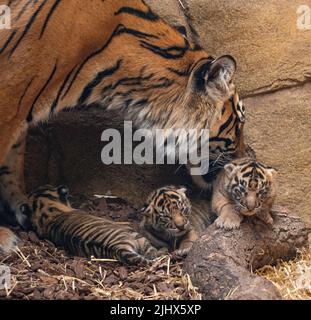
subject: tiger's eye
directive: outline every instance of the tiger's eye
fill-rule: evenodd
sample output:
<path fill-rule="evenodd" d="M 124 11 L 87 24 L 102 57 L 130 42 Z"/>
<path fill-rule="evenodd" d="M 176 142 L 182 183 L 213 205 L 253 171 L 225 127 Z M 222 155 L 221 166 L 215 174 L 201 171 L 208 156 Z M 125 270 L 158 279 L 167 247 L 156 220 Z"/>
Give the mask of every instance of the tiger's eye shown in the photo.
<path fill-rule="evenodd" d="M 260 197 L 262 198 L 266 198 L 268 195 L 268 190 L 264 189 L 265 190 L 261 190 L 259 193 Z"/>
<path fill-rule="evenodd" d="M 239 189 L 236 189 L 234 193 L 235 198 L 238 200 L 240 200 L 242 196 L 242 194 Z"/>

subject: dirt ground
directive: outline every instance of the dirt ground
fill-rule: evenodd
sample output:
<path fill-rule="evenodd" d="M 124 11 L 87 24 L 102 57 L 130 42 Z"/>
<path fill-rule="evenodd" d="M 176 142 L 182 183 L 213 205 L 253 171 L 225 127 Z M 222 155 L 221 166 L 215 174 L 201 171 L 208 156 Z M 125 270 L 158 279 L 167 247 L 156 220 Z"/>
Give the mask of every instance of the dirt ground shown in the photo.
<path fill-rule="evenodd" d="M 201 295 L 193 287 L 190 279 L 182 270 L 182 261 L 168 256 L 161 257 L 149 266 L 140 268 L 127 266 L 115 261 L 101 261 L 68 256 L 66 252 L 56 247 L 48 241 L 39 240 L 34 232 L 24 232 L 16 230 L 21 242 L 19 246 L 20 251 L 16 251 L 9 255 L 0 254 L 0 265 L 4 264 L 10 267 L 12 277 L 10 290 L 0 290 L 0 299 L 45 300 L 69 300 L 92 300 L 115 299 L 125 300 L 134 299 L 156 300 L 175 299 L 200 299 Z M 95 215 L 108 217 L 120 222 L 128 221 L 135 229 L 140 219 L 137 209 L 121 198 L 102 199 L 88 198 L 81 195 L 75 195 L 72 199 L 73 205 L 86 210 Z"/>

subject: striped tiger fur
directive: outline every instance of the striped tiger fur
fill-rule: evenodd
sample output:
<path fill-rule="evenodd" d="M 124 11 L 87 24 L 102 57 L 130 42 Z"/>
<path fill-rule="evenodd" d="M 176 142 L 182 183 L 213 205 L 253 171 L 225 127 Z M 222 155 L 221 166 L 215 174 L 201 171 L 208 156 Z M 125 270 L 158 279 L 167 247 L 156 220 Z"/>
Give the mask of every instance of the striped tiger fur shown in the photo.
<path fill-rule="evenodd" d="M 239 158 L 226 165 L 213 183 L 212 210 L 219 216 L 215 222 L 217 227 L 229 230 L 239 228 L 244 217 L 256 216 L 268 224 L 273 224 L 273 219 L 270 214 L 271 209 L 276 197 L 276 170 L 263 164 L 252 158 Z"/>
<path fill-rule="evenodd" d="M 138 265 L 142 265 L 148 263 L 158 256 L 158 251 L 150 244 L 148 240 L 128 226 L 117 223 L 102 217 L 93 216 L 82 211 L 72 209 L 68 201 L 68 191 L 67 187 L 63 186 L 56 188 L 49 186 L 44 186 L 39 188 L 30 194 L 29 199 L 28 207 L 24 205 L 22 211 L 26 214 L 30 214 L 30 219 L 34 230 L 41 238 L 48 239 L 56 245 L 65 248 L 70 254 L 89 258 L 93 256 L 97 258 L 107 258 L 116 259 L 125 264 Z"/>
<path fill-rule="evenodd" d="M 209 140 L 209 170 L 207 174 L 201 176 L 199 175 L 193 175 L 192 179 L 196 185 L 203 189 L 210 189 L 213 181 L 217 175 L 222 169 L 224 165 L 234 159 L 249 155 L 255 157 L 255 153 L 250 146 L 246 145 L 244 139 L 245 109 L 241 100 L 240 100 L 237 91 L 233 96 L 223 104 L 222 110 L 220 115 L 214 119 L 209 132 L 210 135 Z M 190 170 L 192 166 L 188 165 L 188 169 Z"/>
<path fill-rule="evenodd" d="M 94 104 L 103 110 L 111 109 L 117 110 L 138 127 L 152 129 L 160 128 L 167 129 L 182 128 L 186 130 L 207 128 L 220 111 L 223 104 L 235 91 L 232 80 L 237 65 L 231 56 L 223 56 L 214 60 L 199 44 L 192 41 L 176 28 L 170 26 L 158 16 L 150 10 L 143 0 L 93 0 L 89 2 L 82 0 L 30 0 L 24 1 L 0 0 L 0 4 L 11 6 L 11 30 L 1 30 L 0 37 L 0 171 L 0 191 L 4 200 L 8 202 L 20 225 L 25 225 L 27 219 L 20 211 L 20 204 L 27 201 L 22 183 L 24 150 L 25 144 L 23 137 L 28 128 L 66 109 L 78 106 L 85 109 Z"/>
<path fill-rule="evenodd" d="M 143 217 L 140 226 L 140 231 L 145 237 L 149 239 L 153 246 L 157 248 L 166 248 L 171 251 L 178 248 L 180 242 L 186 234 L 188 234 L 192 228 L 190 220 L 191 210 L 191 205 L 186 193 L 186 189 L 182 187 L 170 186 L 165 186 L 153 191 L 148 197 L 142 211 Z"/>
<path fill-rule="evenodd" d="M 179 256 L 185 256 L 191 248 L 193 243 L 199 236 L 214 220 L 210 210 L 210 204 L 205 200 L 203 200 L 193 206 L 186 194 L 186 188 L 174 186 L 165 186 L 153 191 L 148 197 L 142 211 L 143 217 L 140 226 L 140 232 L 157 248 L 166 248 L 170 251 Z"/>

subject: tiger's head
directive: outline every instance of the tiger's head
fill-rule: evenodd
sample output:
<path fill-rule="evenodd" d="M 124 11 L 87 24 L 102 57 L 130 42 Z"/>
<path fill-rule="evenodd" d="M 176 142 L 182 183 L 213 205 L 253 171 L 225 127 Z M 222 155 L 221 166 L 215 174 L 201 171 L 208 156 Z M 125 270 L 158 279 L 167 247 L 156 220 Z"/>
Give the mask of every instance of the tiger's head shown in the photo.
<path fill-rule="evenodd" d="M 142 209 L 143 217 L 141 227 L 148 230 L 151 230 L 153 234 L 159 237 L 160 239 L 173 240 L 181 236 L 190 231 L 191 227 L 190 221 L 191 207 L 190 201 L 186 195 L 186 189 L 172 186 L 167 186 L 154 191 L 148 198 L 146 204 Z"/>
<path fill-rule="evenodd" d="M 56 214 L 67 212 L 72 212 L 73 210 L 68 200 L 69 191 L 67 187 L 63 185 L 58 187 L 53 187 L 49 185 L 44 185 L 46 186 L 41 186 L 29 194 L 27 204 L 22 204 L 20 209 L 23 214 L 28 217 L 29 222 L 32 228 L 40 235 L 44 234 L 44 229 L 47 225 L 50 219 L 54 218 Z"/>
<path fill-rule="evenodd" d="M 276 196 L 276 170 L 261 163 L 251 158 L 244 158 L 236 160 L 224 166 L 225 178 L 225 191 L 234 204 L 236 211 L 245 216 L 252 216 L 258 214 L 262 211 L 270 211 Z"/>
<path fill-rule="evenodd" d="M 85 59 L 85 64 L 76 71 L 73 78 L 83 80 L 83 68 L 93 64 L 96 69 L 95 75 L 84 88 L 78 100 L 78 105 L 89 105 L 93 103 L 98 103 L 108 109 L 121 108 L 125 113 L 126 118 L 133 121 L 137 127 L 149 129 L 181 129 L 199 129 L 208 128 L 215 112 L 220 111 L 224 102 L 230 98 L 234 92 L 235 87 L 232 81 L 236 68 L 236 63 L 233 57 L 225 55 L 215 59 L 204 50 L 197 41 L 191 39 L 183 29 L 172 27 L 151 10 L 142 0 L 107 0 L 98 4 L 103 8 L 102 29 L 93 30 L 94 34 L 101 40 L 99 49 Z M 75 87 L 76 83 L 72 81 L 69 93 Z M 110 24 L 106 25 L 109 18 Z"/>

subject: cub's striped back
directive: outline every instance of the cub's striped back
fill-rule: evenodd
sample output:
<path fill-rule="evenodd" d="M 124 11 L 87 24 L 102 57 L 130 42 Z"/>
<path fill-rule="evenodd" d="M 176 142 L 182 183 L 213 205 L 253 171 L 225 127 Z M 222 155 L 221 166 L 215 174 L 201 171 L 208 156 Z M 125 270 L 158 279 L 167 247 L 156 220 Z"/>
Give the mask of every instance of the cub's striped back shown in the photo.
<path fill-rule="evenodd" d="M 116 259 L 127 264 L 139 265 L 144 264 L 157 257 L 158 253 L 156 249 L 150 245 L 148 240 L 128 226 L 122 225 L 107 219 L 90 215 L 84 212 L 72 209 L 69 204 L 67 199 L 68 195 L 68 189 L 63 186 L 56 188 L 49 186 L 44 186 L 31 193 L 29 197 L 29 204 L 32 210 L 30 219 L 33 227 L 40 237 L 48 239 L 56 245 L 63 247 L 71 254 L 89 258 L 92 256 L 99 258 L 107 258 Z M 25 205 L 23 211 L 26 212 Z"/>

